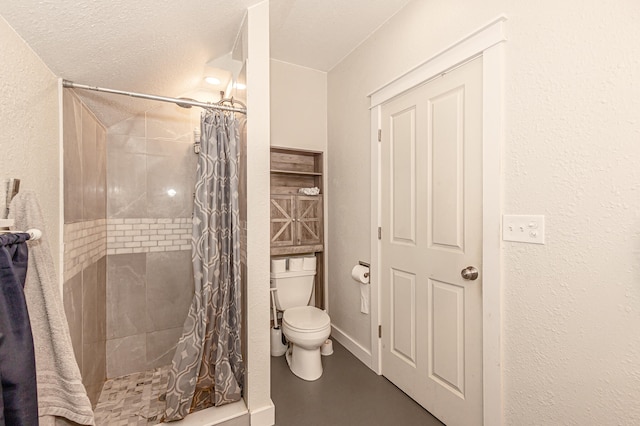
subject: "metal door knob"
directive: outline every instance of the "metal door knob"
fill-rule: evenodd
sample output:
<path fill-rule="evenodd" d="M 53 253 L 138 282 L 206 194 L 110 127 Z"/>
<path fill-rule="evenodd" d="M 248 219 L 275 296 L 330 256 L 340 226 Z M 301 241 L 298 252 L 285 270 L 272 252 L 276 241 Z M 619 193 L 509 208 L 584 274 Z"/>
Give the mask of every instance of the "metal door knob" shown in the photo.
<path fill-rule="evenodd" d="M 463 279 L 468 280 L 475 280 L 477 279 L 479 274 L 478 269 L 472 266 L 468 266 L 461 271 L 461 275 Z"/>

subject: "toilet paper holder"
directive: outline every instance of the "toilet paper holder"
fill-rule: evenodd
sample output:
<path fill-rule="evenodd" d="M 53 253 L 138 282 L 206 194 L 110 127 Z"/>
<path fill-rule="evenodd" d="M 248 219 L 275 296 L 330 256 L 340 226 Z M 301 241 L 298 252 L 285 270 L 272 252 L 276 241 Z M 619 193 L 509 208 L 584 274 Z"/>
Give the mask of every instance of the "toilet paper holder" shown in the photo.
<path fill-rule="evenodd" d="M 362 261 L 358 261 L 358 264 L 365 267 L 370 268 L 370 264 Z M 364 274 L 365 278 L 368 278 L 369 276 L 369 272 L 368 272 Z"/>

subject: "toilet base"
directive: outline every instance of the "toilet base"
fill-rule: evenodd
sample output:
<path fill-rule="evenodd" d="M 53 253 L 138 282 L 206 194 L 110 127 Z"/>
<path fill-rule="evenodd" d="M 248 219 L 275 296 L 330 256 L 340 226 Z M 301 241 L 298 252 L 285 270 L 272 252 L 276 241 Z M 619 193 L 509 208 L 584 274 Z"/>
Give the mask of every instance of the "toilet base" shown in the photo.
<path fill-rule="evenodd" d="M 302 379 L 308 381 L 314 381 L 318 379 L 322 376 L 323 370 L 321 360 L 321 352 L 319 347 L 315 349 L 305 349 L 290 342 L 290 346 L 285 355 L 289 367 L 293 374 Z"/>

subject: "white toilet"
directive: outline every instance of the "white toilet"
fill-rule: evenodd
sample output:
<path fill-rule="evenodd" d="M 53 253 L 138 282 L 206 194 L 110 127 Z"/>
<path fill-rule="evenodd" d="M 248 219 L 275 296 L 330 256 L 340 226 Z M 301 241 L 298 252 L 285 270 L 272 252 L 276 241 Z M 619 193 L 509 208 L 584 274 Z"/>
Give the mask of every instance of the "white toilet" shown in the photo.
<path fill-rule="evenodd" d="M 310 265 L 308 269 L 291 270 L 291 266 L 294 262 L 289 261 L 290 269 L 283 272 L 271 272 L 271 287 L 276 289 L 275 293 L 276 309 L 284 311 L 282 319 L 282 330 L 290 345 L 286 355 L 287 362 L 292 372 L 297 376 L 308 381 L 314 381 L 321 377 L 322 373 L 321 354 L 320 348 L 330 334 L 330 318 L 325 312 L 315 307 L 307 305 L 311 297 L 316 272 L 315 267 L 315 262 L 305 262 L 305 265 Z"/>

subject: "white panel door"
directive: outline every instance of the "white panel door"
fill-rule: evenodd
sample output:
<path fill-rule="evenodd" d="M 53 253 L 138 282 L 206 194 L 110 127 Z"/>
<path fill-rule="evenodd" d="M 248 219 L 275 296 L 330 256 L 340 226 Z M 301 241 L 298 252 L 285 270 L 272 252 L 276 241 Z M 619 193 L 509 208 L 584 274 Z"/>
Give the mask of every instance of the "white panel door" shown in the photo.
<path fill-rule="evenodd" d="M 382 236 L 381 247 L 381 273 L 382 371 L 385 376 L 448 426 L 482 425 L 482 273 L 475 279 L 463 278 L 461 271 L 469 266 L 480 269 L 482 262 L 482 62 L 479 58 L 430 82 L 395 98 L 382 106 L 381 185 Z"/>

